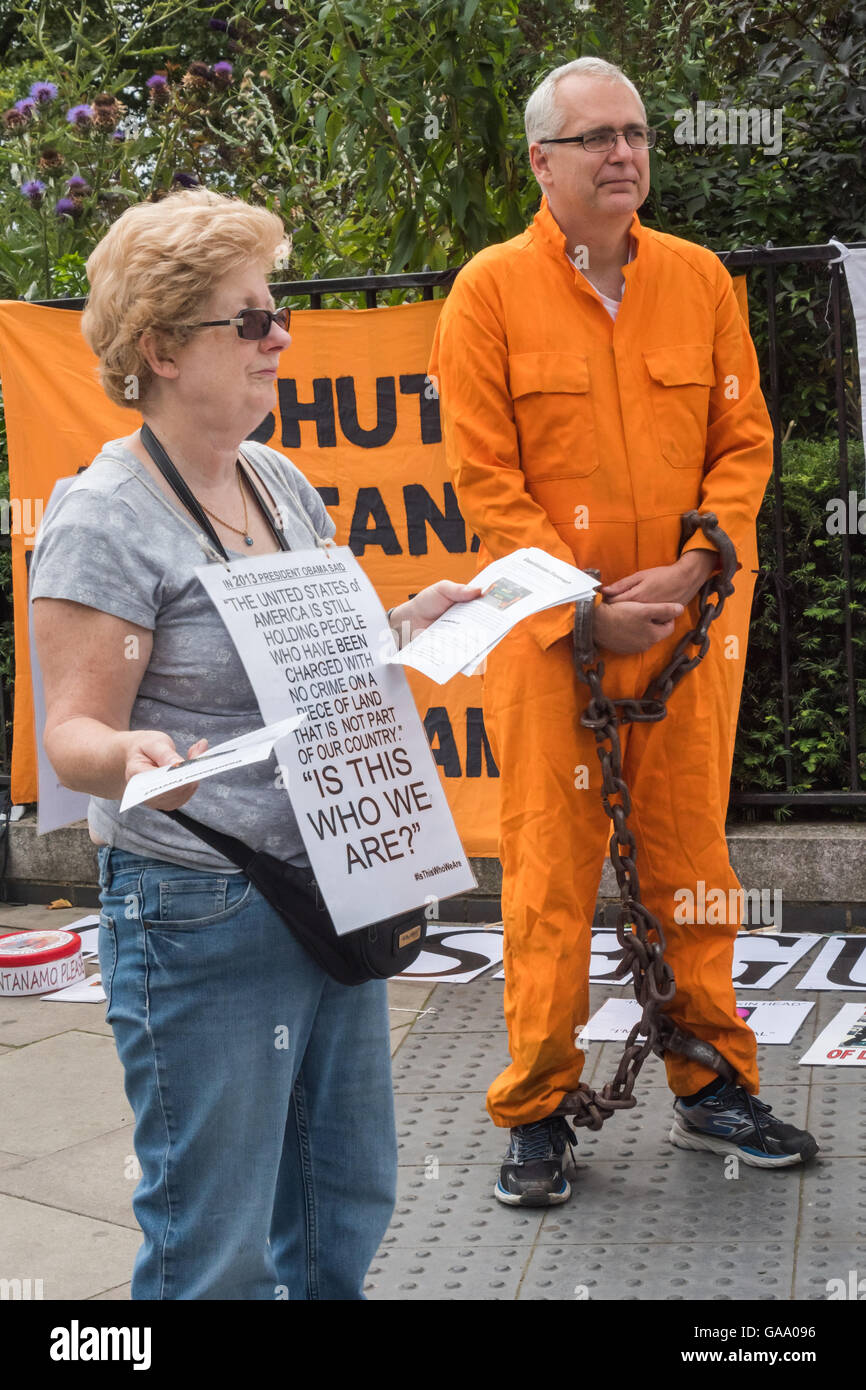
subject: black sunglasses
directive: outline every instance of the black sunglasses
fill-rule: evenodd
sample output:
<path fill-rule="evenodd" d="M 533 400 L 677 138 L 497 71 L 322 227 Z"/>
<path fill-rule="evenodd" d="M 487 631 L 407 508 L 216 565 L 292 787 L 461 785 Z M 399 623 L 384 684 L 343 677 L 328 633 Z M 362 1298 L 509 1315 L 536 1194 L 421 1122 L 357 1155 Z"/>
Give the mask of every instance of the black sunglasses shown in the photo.
<path fill-rule="evenodd" d="M 188 328 L 197 328 L 209 326 L 235 326 L 239 337 L 246 340 L 261 340 L 268 336 L 273 322 L 284 330 L 288 331 L 292 309 L 283 307 L 273 311 L 257 308 L 244 308 L 233 318 L 216 321 L 207 321 L 196 324 L 181 325 Z"/>

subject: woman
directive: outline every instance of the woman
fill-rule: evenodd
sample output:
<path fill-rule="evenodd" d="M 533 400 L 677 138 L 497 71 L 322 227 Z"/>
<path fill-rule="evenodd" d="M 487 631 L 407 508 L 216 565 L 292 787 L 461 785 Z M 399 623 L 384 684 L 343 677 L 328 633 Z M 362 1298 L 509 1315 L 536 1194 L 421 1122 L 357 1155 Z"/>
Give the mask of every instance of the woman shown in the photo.
<path fill-rule="evenodd" d="M 46 690 L 45 750 L 64 785 L 91 793 L 89 824 L 98 852 L 102 909 L 99 952 L 108 1010 L 135 1119 L 135 1147 L 142 1172 L 132 1203 L 144 1237 L 133 1271 L 132 1299 L 363 1299 L 363 1279 L 389 1221 L 395 1197 L 396 1154 L 385 981 L 340 987 L 307 956 L 281 918 L 235 866 L 162 813 L 194 798 L 194 817 L 288 861 L 307 863 L 299 830 L 273 760 L 158 797 L 119 816 L 119 802 L 129 777 L 258 727 L 262 721 L 250 684 L 220 618 L 193 571 L 216 552 L 157 469 L 137 432 L 107 443 L 52 511 L 39 535 L 30 574 L 34 631 Z M 200 189 L 131 208 L 114 224 L 86 263 L 91 289 L 81 328 L 100 362 L 101 382 L 113 403 L 137 408 L 208 516 L 229 556 L 271 553 L 279 546 L 245 479 L 251 475 L 293 549 L 310 548 L 336 530 L 313 486 L 280 453 L 246 438 L 273 406 L 278 357 L 290 342 L 286 318 L 274 309 L 266 278 L 284 247 L 284 226 L 275 214 Z M 394 630 L 419 630 L 479 589 L 442 581 L 391 612 Z"/>

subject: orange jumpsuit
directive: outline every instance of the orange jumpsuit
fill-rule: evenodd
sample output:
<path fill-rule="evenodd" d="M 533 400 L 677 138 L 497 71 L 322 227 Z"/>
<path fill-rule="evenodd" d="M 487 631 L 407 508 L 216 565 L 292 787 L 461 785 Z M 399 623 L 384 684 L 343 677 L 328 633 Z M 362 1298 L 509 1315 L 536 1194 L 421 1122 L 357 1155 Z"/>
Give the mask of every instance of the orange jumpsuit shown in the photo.
<path fill-rule="evenodd" d="M 714 512 L 735 546 L 740 566 L 722 617 L 712 625 L 710 653 L 672 694 L 667 719 L 620 729 L 643 901 L 664 925 L 678 991 L 668 1010 L 677 1023 L 718 1047 L 751 1093 L 758 1092 L 755 1035 L 736 1013 L 731 964 L 737 912 L 723 925 L 675 924 L 676 890 L 737 890 L 725 839 L 725 816 L 757 558 L 754 522 L 772 466 L 772 428 L 760 389 L 756 356 L 727 271 L 711 251 L 631 222 L 635 259 L 623 268 L 626 290 L 615 322 L 588 280 L 567 260 L 564 236 L 545 200 L 525 233 L 479 253 L 460 273 L 441 311 L 429 371 L 438 383 L 447 456 L 462 514 L 482 539 L 479 567 L 520 547 L 536 546 L 573 564 L 599 569 L 604 584 L 649 567 L 671 565 L 680 555 L 680 515 L 691 508 Z M 528 1123 L 550 1114 L 580 1079 L 584 1058 L 574 1039 L 589 1016 L 590 929 L 611 826 L 599 799 L 601 773 L 593 734 L 578 723 L 589 693 L 573 672 L 572 604 L 525 619 L 488 657 L 483 683 L 485 724 L 500 769 L 505 991 L 511 1063 L 489 1088 L 487 1110 L 501 1127 Z M 606 692 L 613 697 L 642 694 L 697 616 L 698 597 L 686 606 L 672 637 L 635 656 L 604 651 Z M 675 1054 L 665 1054 L 669 1085 L 679 1095 L 692 1094 L 713 1078 L 711 1070 Z M 708 547 L 699 531 L 685 549 Z"/>

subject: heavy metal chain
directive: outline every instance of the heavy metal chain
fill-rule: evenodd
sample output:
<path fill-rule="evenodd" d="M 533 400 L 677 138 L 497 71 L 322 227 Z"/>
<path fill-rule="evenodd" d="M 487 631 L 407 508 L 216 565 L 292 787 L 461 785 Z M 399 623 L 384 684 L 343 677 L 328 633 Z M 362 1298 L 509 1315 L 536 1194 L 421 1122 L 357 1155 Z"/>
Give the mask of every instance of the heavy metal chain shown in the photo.
<path fill-rule="evenodd" d="M 700 663 L 710 648 L 709 627 L 721 614 L 726 599 L 733 591 L 732 577 L 737 568 L 736 550 L 714 514 L 691 511 L 682 516 L 681 548 L 699 528 L 720 554 L 721 569 L 707 580 L 702 589 L 698 623 L 679 642 L 669 663 L 651 684 L 643 698 L 610 699 L 603 691 L 604 664 L 575 626 L 575 665 L 578 678 L 590 687 L 591 696 L 580 723 L 594 732 L 602 771 L 602 803 L 613 825 L 609 851 L 621 895 L 615 932 L 624 954 L 613 976 L 620 980 L 630 973 L 643 1016 L 630 1032 L 614 1078 L 598 1092 L 583 1083 L 566 1095 L 554 1113 L 571 1116 L 572 1124 L 596 1130 L 617 1110 L 633 1108 L 637 1101 L 632 1092 L 647 1053 L 677 1052 L 708 1067 L 727 1080 L 736 1080 L 735 1069 L 712 1045 L 678 1027 L 663 1010 L 674 998 L 676 985 L 672 969 L 665 959 L 666 937 L 661 923 L 642 902 L 636 860 L 636 840 L 628 825 L 632 799 L 623 776 L 618 725 L 633 722 L 657 722 L 667 715 L 667 700 L 683 678 Z"/>

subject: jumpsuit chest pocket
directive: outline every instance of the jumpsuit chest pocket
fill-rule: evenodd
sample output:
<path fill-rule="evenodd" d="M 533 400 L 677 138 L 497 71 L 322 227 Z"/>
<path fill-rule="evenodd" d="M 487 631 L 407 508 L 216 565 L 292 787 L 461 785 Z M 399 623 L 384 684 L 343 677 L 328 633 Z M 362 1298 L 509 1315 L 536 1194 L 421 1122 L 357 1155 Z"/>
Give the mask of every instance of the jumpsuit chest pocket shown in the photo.
<path fill-rule="evenodd" d="M 599 462 L 588 359 L 585 355 L 556 352 L 511 353 L 508 360 L 509 382 L 520 445 L 521 465 L 528 482 L 585 477 L 598 469 Z"/>
<path fill-rule="evenodd" d="M 644 350 L 643 357 L 649 379 L 648 390 L 660 453 L 672 467 L 690 469 L 703 468 L 705 464 L 709 398 L 710 391 L 715 383 L 712 345 L 694 345 L 668 346 Z"/>

